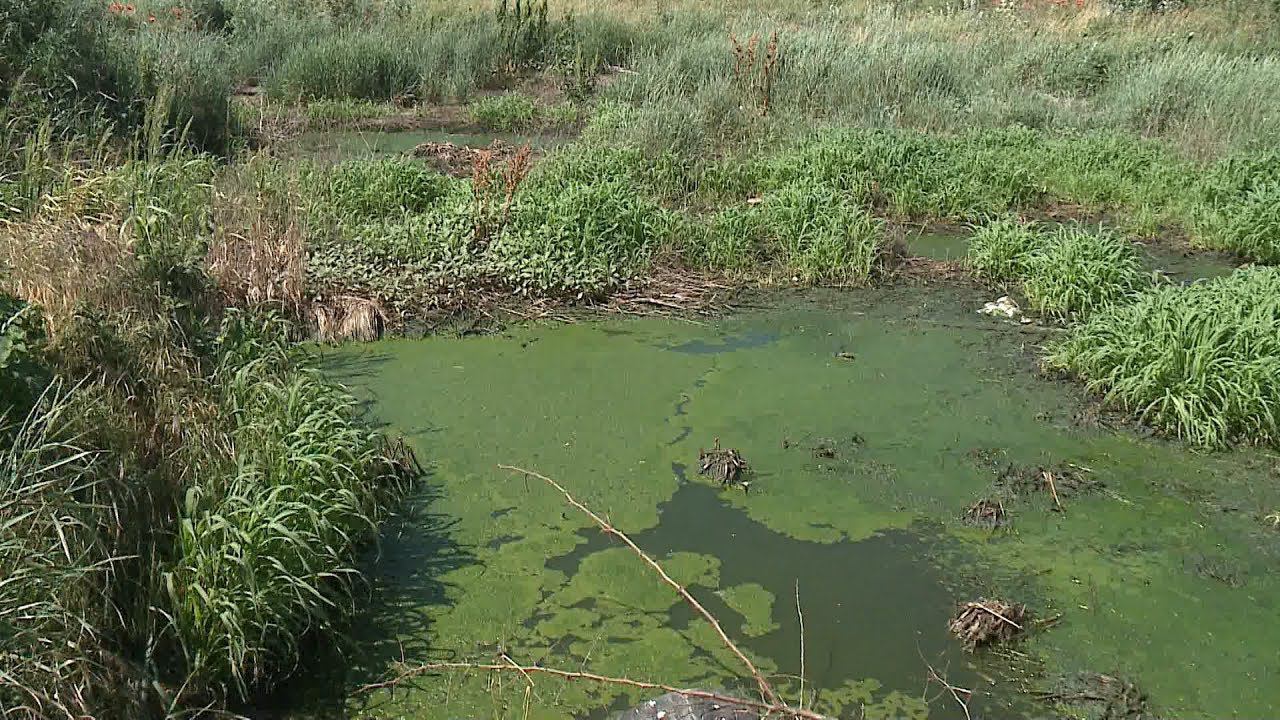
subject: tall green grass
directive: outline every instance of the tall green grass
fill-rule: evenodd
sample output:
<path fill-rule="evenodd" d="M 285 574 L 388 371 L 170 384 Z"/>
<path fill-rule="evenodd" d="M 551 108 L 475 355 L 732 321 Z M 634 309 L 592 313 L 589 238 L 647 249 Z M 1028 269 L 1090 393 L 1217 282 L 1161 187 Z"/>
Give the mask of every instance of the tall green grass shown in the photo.
<path fill-rule="evenodd" d="M 1124 237 L 1101 228 L 1091 231 L 1077 225 L 1046 229 L 1013 217 L 996 219 L 976 229 L 968 248 L 968 264 L 983 278 L 1004 287 L 1018 287 L 1036 312 L 1058 319 L 1083 316 L 1126 298 L 1150 284 L 1152 279 L 1144 270 L 1138 249 Z"/>
<path fill-rule="evenodd" d="M 119 627 L 109 588 L 114 575 L 112 513 L 124 503 L 123 490 L 98 452 L 78 439 L 75 404 L 60 388 L 52 388 L 26 418 L 18 418 L 16 427 L 5 428 L 0 454 L 0 573 L 0 704 L 14 717 L 94 716 L 99 704 L 121 700 L 112 690 L 123 681 L 110 665 L 109 642 Z M 128 702 L 110 711 L 114 717 L 126 716 L 130 708 Z"/>
<path fill-rule="evenodd" d="M 302 660 L 303 642 L 308 634 L 339 634 L 343 617 L 354 612 L 361 574 L 355 564 L 363 543 L 375 536 L 391 497 L 404 479 L 384 460 L 381 436 L 357 423 L 358 409 L 354 400 L 310 370 L 299 369 L 297 350 L 290 347 L 288 326 L 276 318 L 257 319 L 234 312 L 224 323 L 219 339 L 221 361 L 215 381 L 224 409 L 235 422 L 229 438 L 236 452 L 226 463 L 188 486 L 180 513 L 173 565 L 162 574 L 170 617 L 188 665 L 189 681 L 197 688 L 236 692 L 241 697 Z"/>
<path fill-rule="evenodd" d="M 1150 275 L 1144 271 L 1137 249 L 1127 239 L 1106 230 L 1089 231 L 1079 227 L 1069 226 L 1054 230 L 1028 259 L 1022 288 L 1033 310 L 1049 316 L 1063 319 L 1073 316 L 1083 316 L 1124 299 L 1152 282 Z"/>
<path fill-rule="evenodd" d="M 1104 401 L 1164 431 L 1199 446 L 1216 448 L 1239 442 L 1276 445 L 1280 438 L 1280 270 L 1257 267 L 1238 270 L 1230 276 L 1183 286 L 1159 286 L 1143 292 L 1134 302 L 1110 307 L 1073 329 L 1067 339 L 1050 347 L 1046 363 L 1079 375 Z"/>
<path fill-rule="evenodd" d="M 0 527 L 0 701 L 13 717 L 139 718 L 225 707 L 273 684 L 303 662 L 304 643 L 340 633 L 360 586 L 357 559 L 413 474 L 412 463 L 361 422 L 355 401 L 319 376 L 310 359 L 293 348 L 287 323 L 225 306 L 234 296 L 221 294 L 206 257 L 214 219 L 230 217 L 219 205 L 247 200 L 214 191 L 221 174 L 212 158 L 167 150 L 159 142 L 149 150 L 120 151 L 117 166 L 77 166 L 58 196 L 38 196 L 39 211 L 0 226 L 0 289 L 40 301 L 37 309 L 0 294 Z M 250 185 L 240 191 L 261 203 L 270 187 Z M 93 196 L 94 215 L 80 218 L 80 196 Z M 64 377 L 88 378 L 67 392 Z"/>

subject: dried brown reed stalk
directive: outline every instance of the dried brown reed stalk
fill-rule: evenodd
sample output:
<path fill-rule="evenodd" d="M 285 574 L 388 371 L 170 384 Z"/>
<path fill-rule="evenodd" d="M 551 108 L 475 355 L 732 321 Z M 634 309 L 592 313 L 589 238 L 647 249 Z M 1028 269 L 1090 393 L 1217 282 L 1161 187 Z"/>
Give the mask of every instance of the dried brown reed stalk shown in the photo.
<path fill-rule="evenodd" d="M 741 84 L 749 66 L 746 61 L 746 50 L 735 34 L 730 33 L 730 40 L 734 57 L 733 79 L 735 84 Z"/>
<path fill-rule="evenodd" d="M 776 30 L 771 33 L 770 40 L 766 48 L 761 70 L 758 87 L 760 92 L 761 116 L 767 116 L 770 108 L 774 77 L 778 61 L 778 38 Z"/>
<path fill-rule="evenodd" d="M 27 223 L 4 226 L 0 234 L 0 274 L 9 292 L 41 308 L 48 335 L 53 341 L 60 337 L 74 319 L 78 308 L 86 305 L 109 310 L 122 310 L 132 306 L 135 299 L 123 279 L 128 276 L 132 252 L 130 240 L 115 228 L 73 220 L 59 221 L 41 220 Z"/>
<path fill-rule="evenodd" d="M 979 599 L 979 601 L 965 603 L 948 624 L 949 630 L 966 644 L 967 648 L 971 650 L 984 646 L 1008 641 L 1024 631 L 1023 622 L 1029 613 L 1024 605 L 998 600 Z"/>
<path fill-rule="evenodd" d="M 291 216 L 278 223 L 258 212 L 249 222 L 247 228 L 241 232 L 222 230 L 216 233 L 207 251 L 205 261 L 207 269 L 228 304 L 240 306 L 253 306 L 265 304 L 278 305 L 295 318 L 302 308 L 305 278 L 305 252 L 304 234 L 298 220 Z"/>
<path fill-rule="evenodd" d="M 389 324 L 389 316 L 379 300 L 349 295 L 340 295 L 327 298 L 317 298 L 311 305 L 311 319 L 316 339 L 322 342 L 336 343 L 349 340 L 368 342 L 379 339 L 384 335 Z"/>
<path fill-rule="evenodd" d="M 505 195 L 502 210 L 502 216 L 500 228 L 505 226 L 509 218 L 509 212 L 518 189 L 528 175 L 531 168 L 532 148 L 527 142 L 522 146 L 505 166 L 504 171 Z"/>
<path fill-rule="evenodd" d="M 762 46 L 760 37 L 754 33 L 744 44 L 731 32 L 729 37 L 734 58 L 733 75 L 733 84 L 742 94 L 742 106 L 755 105 L 762 116 L 767 115 L 771 107 L 773 87 L 780 59 L 778 36 L 776 29 L 771 34 L 768 42 Z"/>
<path fill-rule="evenodd" d="M 492 177 L 491 168 L 493 157 L 493 150 L 483 150 L 474 154 L 472 161 L 472 183 L 475 225 L 473 229 L 473 240 L 478 247 L 483 247 L 487 244 L 490 229 L 487 219 L 487 207 L 492 184 Z"/>

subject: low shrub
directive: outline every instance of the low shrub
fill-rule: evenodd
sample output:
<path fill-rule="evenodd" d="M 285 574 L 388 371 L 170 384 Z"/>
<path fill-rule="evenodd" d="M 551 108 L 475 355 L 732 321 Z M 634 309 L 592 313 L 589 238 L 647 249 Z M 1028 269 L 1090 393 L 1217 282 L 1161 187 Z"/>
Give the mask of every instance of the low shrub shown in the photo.
<path fill-rule="evenodd" d="M 1077 374 L 1110 405 L 1131 413 L 1156 428 L 1203 447 L 1218 448 L 1236 442 L 1277 445 L 1280 436 L 1280 344 L 1280 269 L 1256 267 L 1237 270 L 1232 275 L 1182 286 L 1158 286 L 1142 292 L 1132 303 L 1112 305 L 1071 330 L 1068 338 L 1050 347 L 1046 364 Z"/>
<path fill-rule="evenodd" d="M 991 132 L 940 138 L 909 131 L 862 130 L 825 133 L 771 159 L 773 182 L 778 185 L 794 181 L 819 183 L 869 197 L 892 214 L 899 216 L 964 219 L 975 218 L 1028 205 L 1043 194 L 1043 186 L 1009 148 L 1021 142 L 1015 133 Z"/>
<path fill-rule="evenodd" d="M 0 425 L 6 420 L 24 417 L 34 405 L 36 398 L 49 381 L 48 372 L 43 359 L 44 332 L 38 308 L 0 292 Z"/>
<path fill-rule="evenodd" d="M 348 161 L 328 169 L 314 170 L 305 181 L 314 188 L 313 209 L 322 215 L 349 221 L 373 220 L 427 211 L 458 183 L 436 172 L 423 163 L 403 157 Z"/>
<path fill-rule="evenodd" d="M 502 282 L 528 292 L 597 294 L 618 286 L 644 270 L 659 245 L 667 238 L 674 221 L 672 214 L 638 195 L 631 186 L 619 183 L 601 181 L 589 184 L 574 182 L 558 185 L 536 184 L 519 194 L 512 209 L 509 223 L 490 247 L 488 255 Z"/>

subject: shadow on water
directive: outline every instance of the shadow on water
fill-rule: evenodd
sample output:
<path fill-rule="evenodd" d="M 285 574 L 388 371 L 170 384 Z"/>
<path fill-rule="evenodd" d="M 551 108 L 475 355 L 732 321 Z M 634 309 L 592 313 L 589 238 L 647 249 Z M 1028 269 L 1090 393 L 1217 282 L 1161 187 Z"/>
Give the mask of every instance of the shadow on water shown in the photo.
<path fill-rule="evenodd" d="M 440 496 L 429 472 L 403 501 L 401 514 L 384 527 L 378 547 L 370 551 L 362 563 L 367 585 L 358 593 L 357 602 L 364 602 L 337 644 L 312 643 L 304 655 L 308 660 L 276 690 L 240 712 L 255 719 L 340 720 L 362 712 L 378 714 L 371 697 L 357 691 L 363 685 L 385 679 L 397 662 L 405 658 L 423 661 L 455 659 L 452 653 L 432 648 L 430 614 L 433 608 L 449 604 L 449 585 L 440 579 L 454 570 L 479 563 L 470 550 L 452 540 L 455 520 L 430 510 Z"/>
<path fill-rule="evenodd" d="M 969 238 L 968 233 L 950 232 L 922 231 L 908 234 L 903 238 L 903 242 L 909 255 L 937 260 L 950 261 L 963 259 L 966 255 Z"/>

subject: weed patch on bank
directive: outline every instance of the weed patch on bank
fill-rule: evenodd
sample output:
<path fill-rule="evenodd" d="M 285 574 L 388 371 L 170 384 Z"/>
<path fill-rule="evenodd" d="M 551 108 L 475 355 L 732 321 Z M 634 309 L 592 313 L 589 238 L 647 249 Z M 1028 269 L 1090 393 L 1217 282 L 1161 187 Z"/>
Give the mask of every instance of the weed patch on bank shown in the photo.
<path fill-rule="evenodd" d="M 1220 448 L 1234 442 L 1274 444 L 1280 439 L 1280 406 L 1274 401 L 1280 391 L 1280 272 L 1273 268 L 1256 267 L 1237 270 L 1233 275 L 1183 286 L 1159 286 L 1139 294 L 1133 302 L 1106 308 L 1072 330 L 1068 338 L 1050 348 L 1046 363 L 1077 375 L 1106 402 L 1174 436 L 1203 447 Z"/>

